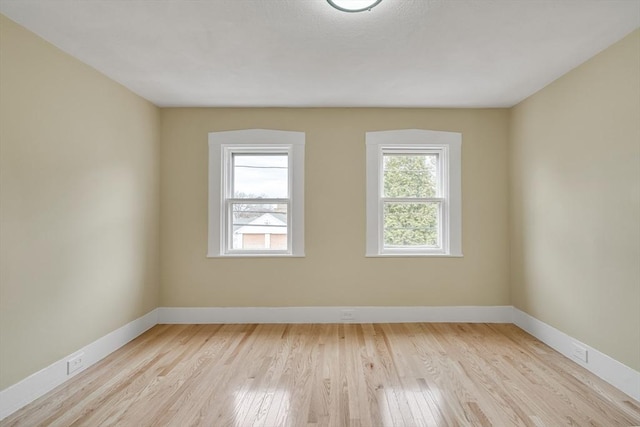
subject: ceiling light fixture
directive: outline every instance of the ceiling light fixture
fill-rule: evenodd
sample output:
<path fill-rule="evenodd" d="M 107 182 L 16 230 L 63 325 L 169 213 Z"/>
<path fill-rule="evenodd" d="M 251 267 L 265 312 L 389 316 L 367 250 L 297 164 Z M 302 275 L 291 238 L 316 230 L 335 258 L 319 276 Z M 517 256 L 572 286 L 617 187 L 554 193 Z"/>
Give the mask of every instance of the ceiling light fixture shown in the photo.
<path fill-rule="evenodd" d="M 327 0 L 328 3 L 336 9 L 345 12 L 355 12 L 370 11 L 374 7 L 378 5 L 382 0 Z"/>

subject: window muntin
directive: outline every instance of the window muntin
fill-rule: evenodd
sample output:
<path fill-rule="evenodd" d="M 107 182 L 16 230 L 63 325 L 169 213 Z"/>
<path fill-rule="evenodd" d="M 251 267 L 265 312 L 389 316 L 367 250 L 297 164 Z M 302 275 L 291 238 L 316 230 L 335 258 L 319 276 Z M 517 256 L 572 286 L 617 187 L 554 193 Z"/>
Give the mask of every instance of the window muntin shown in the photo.
<path fill-rule="evenodd" d="M 243 131 L 215 132 L 209 134 L 210 155 L 209 256 L 303 256 L 304 232 L 303 208 L 304 204 L 304 133 L 266 130 L 247 130 Z"/>
<path fill-rule="evenodd" d="M 460 171 L 461 135 L 457 133 L 419 130 L 402 130 L 398 131 L 367 132 L 367 256 L 429 256 L 461 256 Z"/>

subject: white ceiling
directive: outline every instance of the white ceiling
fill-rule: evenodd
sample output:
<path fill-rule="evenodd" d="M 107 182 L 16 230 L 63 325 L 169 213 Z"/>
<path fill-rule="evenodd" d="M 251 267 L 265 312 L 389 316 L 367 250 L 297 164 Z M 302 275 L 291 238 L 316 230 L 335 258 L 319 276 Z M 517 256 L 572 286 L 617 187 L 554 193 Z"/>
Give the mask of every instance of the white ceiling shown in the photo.
<path fill-rule="evenodd" d="M 288 106 L 455 107 L 504 107 L 514 105 L 640 26 L 640 0 L 384 0 L 370 12 L 346 13 L 333 9 L 325 0 L 0 0 L 0 12 L 159 106 Z"/>

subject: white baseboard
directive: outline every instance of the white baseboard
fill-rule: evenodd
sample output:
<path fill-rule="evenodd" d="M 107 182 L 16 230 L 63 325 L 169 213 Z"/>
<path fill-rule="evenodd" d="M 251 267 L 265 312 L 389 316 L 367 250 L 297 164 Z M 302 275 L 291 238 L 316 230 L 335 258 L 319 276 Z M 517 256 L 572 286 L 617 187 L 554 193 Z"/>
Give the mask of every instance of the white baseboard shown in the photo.
<path fill-rule="evenodd" d="M 249 323 L 387 323 L 410 322 L 493 323 L 513 323 L 630 396 L 640 402 L 640 373 L 512 306 L 455 306 L 451 307 L 200 307 L 194 308 L 160 307 L 110 333 L 79 350 L 0 392 L 0 420 L 45 394 L 100 360 L 157 324 Z M 84 367 L 67 376 L 67 360 L 83 352 Z M 573 346 L 574 342 L 589 350 L 588 364 L 573 357 Z"/>
<path fill-rule="evenodd" d="M 513 323 L 560 353 L 593 373 L 636 400 L 640 402 L 640 373 L 605 354 L 545 323 L 514 307 L 513 312 Z M 574 343 L 588 350 L 587 363 L 579 359 L 573 355 Z"/>
<path fill-rule="evenodd" d="M 61 359 L 0 392 L 0 421 L 24 406 L 40 397 L 102 359 L 157 324 L 158 317 L 157 308 L 145 315 L 100 338 L 92 343 Z M 83 367 L 67 376 L 67 360 L 82 353 Z"/>
<path fill-rule="evenodd" d="M 443 307 L 357 307 L 195 307 L 191 308 L 165 307 L 159 308 L 158 317 L 158 323 L 175 324 L 238 323 L 387 323 L 410 322 L 455 322 L 478 323 L 512 323 L 512 306 L 465 306 Z"/>

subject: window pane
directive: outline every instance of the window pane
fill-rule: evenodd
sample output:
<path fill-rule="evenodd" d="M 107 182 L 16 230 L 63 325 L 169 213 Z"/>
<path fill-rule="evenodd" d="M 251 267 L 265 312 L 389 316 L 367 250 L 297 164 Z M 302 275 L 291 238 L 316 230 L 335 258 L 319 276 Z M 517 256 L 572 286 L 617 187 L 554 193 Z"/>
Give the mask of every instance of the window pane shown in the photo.
<path fill-rule="evenodd" d="M 231 208 L 233 221 L 232 228 L 232 235 L 231 248 L 234 250 L 287 250 L 287 225 L 288 217 L 286 204 L 258 204 L 234 203 Z"/>
<path fill-rule="evenodd" d="M 233 154 L 233 155 L 233 190 L 234 198 L 288 198 L 288 154 Z"/>
<path fill-rule="evenodd" d="M 427 247 L 440 247 L 438 235 L 440 216 L 439 202 L 427 203 L 395 203 L 389 202 L 384 204 L 384 247 L 414 247 L 418 246 Z"/>
<path fill-rule="evenodd" d="M 383 197 L 398 198 L 418 198 L 437 197 L 437 174 L 438 154 L 384 154 L 383 157 Z"/>

